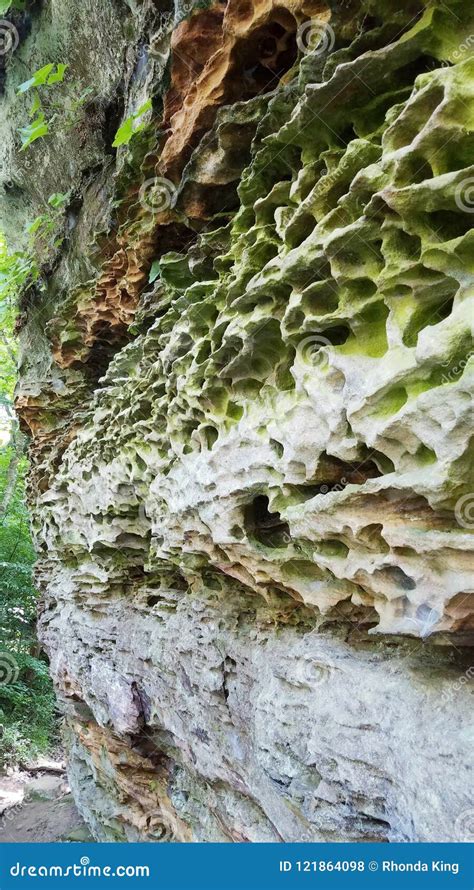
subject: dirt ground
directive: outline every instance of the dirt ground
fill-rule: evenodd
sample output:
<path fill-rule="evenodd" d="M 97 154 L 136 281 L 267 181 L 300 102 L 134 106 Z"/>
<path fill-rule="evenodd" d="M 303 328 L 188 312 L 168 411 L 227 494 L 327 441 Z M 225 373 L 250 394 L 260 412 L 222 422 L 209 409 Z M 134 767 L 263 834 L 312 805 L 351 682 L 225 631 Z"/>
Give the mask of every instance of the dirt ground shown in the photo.
<path fill-rule="evenodd" d="M 94 841 L 76 808 L 67 784 L 64 771 L 58 766 L 55 770 L 36 768 L 31 772 L 20 771 L 10 776 L 0 776 L 0 843 L 19 842 L 46 843 L 51 842 L 79 842 Z"/>

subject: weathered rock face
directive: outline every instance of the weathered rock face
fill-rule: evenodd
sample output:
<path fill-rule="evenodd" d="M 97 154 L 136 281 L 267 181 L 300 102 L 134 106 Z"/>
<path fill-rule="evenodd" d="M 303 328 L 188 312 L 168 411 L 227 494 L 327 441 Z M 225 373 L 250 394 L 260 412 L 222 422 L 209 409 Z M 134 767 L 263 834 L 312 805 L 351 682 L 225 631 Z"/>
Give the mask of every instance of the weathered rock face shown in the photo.
<path fill-rule="evenodd" d="M 471 566 L 473 482 L 468 479 L 470 330 L 472 290 L 473 27 L 466 2 L 399 3 L 238 0 L 168 13 L 152 3 L 61 1 L 34 5 L 22 25 L 22 40 L 5 67 L 4 190 L 0 211 L 11 237 L 58 189 L 71 194 L 62 219 L 64 240 L 43 259 L 42 286 L 26 296 L 21 316 L 23 349 L 18 407 L 33 436 L 31 490 L 42 599 L 40 629 L 65 715 L 70 777 L 78 805 L 99 840 L 258 841 L 365 840 L 460 840 L 469 803 L 469 683 L 474 623 Z M 61 111 L 53 133 L 20 156 L 11 150 L 24 107 L 14 91 L 27 70 L 54 60 L 71 64 L 63 92 L 71 103 L 79 84 L 95 88 L 77 119 Z M 110 147 L 118 125 L 154 95 L 150 124 L 117 152 Z"/>

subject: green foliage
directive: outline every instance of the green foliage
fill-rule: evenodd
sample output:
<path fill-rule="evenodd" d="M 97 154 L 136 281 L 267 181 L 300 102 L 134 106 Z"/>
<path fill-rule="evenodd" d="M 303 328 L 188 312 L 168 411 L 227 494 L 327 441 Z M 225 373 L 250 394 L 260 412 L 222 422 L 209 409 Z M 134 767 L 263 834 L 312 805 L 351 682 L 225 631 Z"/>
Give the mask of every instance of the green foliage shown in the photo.
<path fill-rule="evenodd" d="M 143 122 L 139 123 L 139 121 L 147 112 L 152 110 L 152 102 L 149 98 L 145 103 L 141 105 L 137 112 L 128 117 L 121 125 L 117 131 L 112 146 L 117 147 L 128 144 L 134 135 L 141 131 L 147 126 L 149 122 Z"/>
<path fill-rule="evenodd" d="M 22 145 L 21 150 L 24 150 L 36 140 L 49 134 L 49 124 L 46 122 L 44 112 L 41 112 L 33 121 L 25 127 L 19 129 L 20 136 Z"/>
<path fill-rule="evenodd" d="M 49 749 L 53 739 L 55 719 L 55 700 L 46 663 L 27 654 L 22 653 L 15 655 L 18 668 L 18 677 L 16 681 L 0 687 L 0 768 L 33 758 Z"/>
<path fill-rule="evenodd" d="M 48 200 L 48 204 L 56 209 L 62 208 L 68 202 L 70 195 L 69 191 L 68 193 L 55 193 L 50 196 Z"/>
<path fill-rule="evenodd" d="M 21 151 L 25 150 L 37 140 L 51 134 L 52 126 L 56 119 L 60 116 L 62 125 L 66 130 L 78 123 L 78 117 L 89 99 L 94 93 L 94 86 L 85 87 L 79 81 L 68 84 L 68 93 L 56 95 L 44 88 L 60 85 L 64 82 L 68 64 L 62 63 L 49 63 L 38 70 L 27 80 L 20 84 L 17 90 L 18 95 L 28 94 L 32 90 L 32 101 L 29 111 L 30 122 L 18 130 L 21 141 Z M 43 106 L 43 98 L 46 110 Z"/>
<path fill-rule="evenodd" d="M 37 278 L 38 271 L 33 260 L 23 252 L 9 253 L 4 239 L 0 232 L 0 326 L 4 335 L 2 339 L 3 346 L 1 354 L 2 360 L 0 375 L 0 393 L 4 392 L 5 381 L 3 373 L 8 366 L 10 376 L 15 373 L 12 363 L 8 358 L 9 348 L 11 348 L 11 329 L 14 316 L 17 297 L 28 284 Z"/>
<path fill-rule="evenodd" d="M 63 240 L 59 233 L 63 210 L 70 198 L 70 192 L 66 193 L 54 193 L 48 200 L 48 210 L 34 219 L 26 228 L 30 241 L 30 255 L 46 260 L 50 254 L 52 250 L 61 246 Z"/>
<path fill-rule="evenodd" d="M 160 275 L 160 265 L 159 260 L 155 260 L 152 264 L 149 275 L 149 283 L 153 283 Z"/>
<path fill-rule="evenodd" d="M 24 94 L 35 88 L 33 100 L 29 113 L 31 120 L 29 124 L 19 129 L 21 144 L 21 151 L 25 150 L 34 142 L 50 133 L 50 126 L 54 119 L 55 114 L 47 121 L 38 90 L 42 88 L 59 84 L 63 82 L 68 65 L 64 63 L 49 63 L 34 73 L 32 77 L 20 84 L 17 91 L 19 95 Z"/>
<path fill-rule="evenodd" d="M 11 10 L 20 10 L 24 9 L 25 4 L 25 0 L 0 0 L 0 15 L 4 15 Z"/>
<path fill-rule="evenodd" d="M 8 354 L 13 349 L 12 330 L 16 307 L 17 299 L 22 292 L 39 278 L 39 269 L 35 260 L 31 253 L 21 252 L 9 253 L 4 238 L 0 232 L 0 326 L 4 334 L 0 342 L 4 344 L 0 355 L 3 359 L 0 374 L 0 395 L 5 384 L 3 373 L 8 366 L 10 377 L 14 376 L 14 363 L 8 359 Z"/>
<path fill-rule="evenodd" d="M 37 594 L 32 579 L 32 569 L 35 557 L 30 535 L 27 509 L 25 503 L 25 480 L 27 462 L 20 450 L 19 439 L 0 450 L 0 505 L 3 504 L 13 465 L 16 473 L 12 495 L 4 515 L 0 517 L 0 637 L 2 648 L 18 667 L 11 682 L 0 684 L 0 768 L 22 757 L 31 757 L 49 746 L 54 729 L 54 697 L 46 663 L 39 655 L 35 635 Z"/>
<path fill-rule="evenodd" d="M 63 81 L 68 65 L 63 63 L 54 64 L 50 63 L 35 72 L 31 78 L 21 84 L 18 88 L 18 93 L 24 93 L 36 87 L 55 84 Z"/>
<path fill-rule="evenodd" d="M 49 260 L 52 251 L 60 246 L 62 242 L 60 231 L 64 208 L 70 199 L 70 192 L 66 193 L 55 193 L 51 195 L 45 212 L 34 219 L 26 228 L 29 239 L 29 251 L 9 253 L 4 238 L 0 232 L 0 327 L 10 326 L 16 311 L 17 300 L 23 291 L 40 279 L 39 262 Z M 0 395 L 2 387 L 2 374 L 0 370 Z M 0 358 L 3 356 L 0 343 Z M 2 361 L 2 370 L 6 362 Z"/>
<path fill-rule="evenodd" d="M 32 571 L 35 555 L 30 535 L 25 486 L 27 460 L 24 453 L 25 443 L 14 414 L 12 402 L 16 376 L 16 347 L 13 330 L 18 294 L 39 274 L 32 259 L 24 253 L 8 254 L 4 239 L 0 237 L 0 319 L 1 323 L 0 346 L 0 647 L 18 668 L 10 682 L 0 682 L 0 768 L 21 758 L 29 758 L 47 749 L 54 731 L 54 697 L 44 657 L 40 655 L 35 633 L 37 596 L 32 577 Z M 64 196 L 54 195 L 51 213 L 58 213 Z M 37 223 L 33 236 L 37 239 L 41 226 Z"/>

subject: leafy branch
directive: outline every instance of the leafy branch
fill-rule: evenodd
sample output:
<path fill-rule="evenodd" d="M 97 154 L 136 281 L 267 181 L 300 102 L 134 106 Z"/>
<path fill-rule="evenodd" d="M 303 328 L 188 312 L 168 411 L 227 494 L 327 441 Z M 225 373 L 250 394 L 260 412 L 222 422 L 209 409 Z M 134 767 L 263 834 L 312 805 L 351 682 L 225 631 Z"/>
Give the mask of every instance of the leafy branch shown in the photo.
<path fill-rule="evenodd" d="M 111 147 L 118 147 L 129 143 L 134 135 L 143 130 L 149 123 L 149 121 L 140 121 L 147 112 L 152 111 L 152 102 L 149 98 L 145 103 L 142 104 L 136 112 L 128 117 L 121 125 L 117 131 Z"/>
<path fill-rule="evenodd" d="M 47 121 L 41 102 L 40 95 L 38 91 L 40 87 L 53 86 L 63 82 L 68 65 L 63 63 L 48 63 L 33 74 L 31 78 L 20 84 L 17 91 L 19 95 L 27 93 L 32 89 L 36 90 L 29 114 L 32 119 L 28 125 L 19 129 L 22 146 L 22 152 L 38 139 L 47 135 L 50 131 L 49 127 L 55 116 Z"/>

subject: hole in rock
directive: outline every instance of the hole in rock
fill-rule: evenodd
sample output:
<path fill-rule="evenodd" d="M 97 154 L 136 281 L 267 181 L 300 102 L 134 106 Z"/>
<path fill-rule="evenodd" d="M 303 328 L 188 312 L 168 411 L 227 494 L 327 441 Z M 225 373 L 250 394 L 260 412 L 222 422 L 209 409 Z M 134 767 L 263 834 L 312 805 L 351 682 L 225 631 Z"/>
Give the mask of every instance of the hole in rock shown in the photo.
<path fill-rule="evenodd" d="M 361 26 L 362 31 L 365 33 L 379 27 L 380 23 L 380 20 L 376 18 L 372 15 L 367 15 L 364 16 Z"/>
<path fill-rule="evenodd" d="M 8 197 L 15 198 L 21 196 L 23 190 L 14 180 L 10 179 L 3 182 L 3 187 L 5 192 Z"/>
<path fill-rule="evenodd" d="M 265 546 L 273 548 L 284 548 L 290 543 L 291 539 L 290 531 L 288 523 L 281 519 L 280 513 L 276 512 L 274 513 L 268 512 L 269 500 L 267 496 L 263 495 L 259 495 L 254 498 L 252 503 L 245 508 L 244 513 L 244 524 L 247 535 Z"/>
<path fill-rule="evenodd" d="M 465 642 L 470 646 L 471 640 L 474 642 L 474 621 L 473 617 L 474 609 L 474 593 L 467 591 L 462 591 L 449 599 L 445 607 L 446 613 L 453 622 L 453 627 L 455 631 L 461 631 L 469 633 L 469 640 Z M 472 671 L 470 667 L 471 661 L 470 658 L 467 667 Z"/>
<path fill-rule="evenodd" d="M 205 104 L 199 116 L 203 126 L 197 124 L 180 159 L 180 165 L 188 158 L 205 131 L 211 127 L 219 105 L 227 105 L 246 100 L 276 87 L 281 76 L 292 67 L 297 57 L 297 46 L 296 39 L 297 23 L 292 13 L 281 7 L 273 8 L 270 20 L 252 30 L 252 20 L 256 17 L 253 4 L 249 5 L 249 15 L 241 3 L 238 12 L 240 30 L 245 18 L 249 26 L 244 36 L 237 40 L 231 51 L 226 74 L 222 80 L 222 55 L 214 68 L 216 83 L 220 80 L 219 89 L 215 88 L 215 94 L 219 93 L 219 99 Z M 179 40 L 173 41 L 171 85 L 164 99 L 164 123 L 165 127 L 171 122 L 176 111 L 183 106 L 185 100 L 195 89 L 202 92 L 200 85 L 200 76 L 207 64 L 212 67 L 212 58 L 219 59 L 216 52 L 222 41 L 223 4 L 206 9 L 196 10 L 191 22 L 184 29 L 182 36 L 187 35 L 186 53 Z"/>
<path fill-rule="evenodd" d="M 341 541 L 337 539 L 325 539 L 317 542 L 315 548 L 318 553 L 327 558 L 346 558 L 349 552 L 349 547 Z"/>
<path fill-rule="evenodd" d="M 226 656 L 223 663 L 223 672 L 222 691 L 226 702 L 228 700 L 229 696 L 228 680 L 231 674 L 236 672 L 236 668 L 237 664 L 235 660 L 229 656 Z"/>
<path fill-rule="evenodd" d="M 428 464 L 432 464 L 436 462 L 437 458 L 435 451 L 422 443 L 421 443 L 417 450 L 415 454 L 415 458 L 419 463 L 424 465 Z"/>
<path fill-rule="evenodd" d="M 454 296 L 444 300 L 437 308 L 431 304 L 423 307 L 414 313 L 413 317 L 403 336 L 403 343 L 407 346 L 412 347 L 417 345 L 419 334 L 427 327 L 435 326 L 448 317 L 452 311 L 454 300 Z"/>
<path fill-rule="evenodd" d="M 316 225 L 316 218 L 308 212 L 300 212 L 296 218 L 292 222 L 286 234 L 286 239 L 289 246 L 293 249 L 300 246 L 313 231 Z"/>
<path fill-rule="evenodd" d="M 399 165 L 396 176 L 396 184 L 402 186 L 409 184 L 418 184 L 422 182 L 433 178 L 433 171 L 428 161 L 420 155 L 413 154 L 402 160 Z"/>
<path fill-rule="evenodd" d="M 389 566 L 380 570 L 380 574 L 382 574 L 388 579 L 392 581 L 399 587 L 406 590 L 412 590 L 416 588 L 416 583 L 414 579 L 409 576 L 398 566 Z"/>
<path fill-rule="evenodd" d="M 105 339 L 109 333 L 107 325 L 104 324 L 93 333 L 98 337 L 91 347 L 87 361 L 86 370 L 89 380 L 95 384 L 104 376 L 111 361 L 116 351 L 127 342 L 128 338 L 126 335 L 113 345 Z M 78 362 L 76 366 L 81 367 L 81 362 Z"/>
<path fill-rule="evenodd" d="M 331 491 L 341 491 L 349 484 L 363 485 L 368 479 L 377 478 L 383 475 L 383 471 L 378 467 L 376 462 L 372 458 L 375 452 L 370 452 L 370 458 L 364 459 L 363 455 L 359 460 L 349 463 L 324 452 L 320 457 L 316 476 L 309 484 L 293 487 L 306 497 L 313 497 L 318 494 L 326 494 Z"/>
<path fill-rule="evenodd" d="M 442 86 L 438 86 L 427 91 L 420 91 L 417 100 L 407 109 L 390 129 L 386 140 L 391 150 L 396 150 L 411 144 L 426 124 L 435 110 L 444 98 L 444 90 Z M 417 76 L 431 70 L 435 60 L 430 56 L 421 56 L 410 64 L 405 66 L 400 71 L 400 87 L 413 83 Z"/>
<path fill-rule="evenodd" d="M 310 287 L 303 295 L 302 306 L 304 310 L 314 315 L 319 316 L 335 312 L 337 310 L 339 301 L 336 289 L 332 287 L 330 282 L 320 282 Z"/>
<path fill-rule="evenodd" d="M 434 233 L 444 241 L 448 241 L 464 235 L 472 229 L 472 219 L 469 218 L 469 213 L 461 212 L 462 213 L 446 210 L 440 210 L 426 214 L 426 220 Z"/>
<path fill-rule="evenodd" d="M 159 603 L 161 598 L 158 596 L 154 595 L 147 597 L 147 604 L 149 607 L 153 607 Z"/>
<path fill-rule="evenodd" d="M 269 444 L 273 450 L 274 450 L 279 458 L 283 457 L 284 451 L 284 446 L 279 441 L 272 438 L 269 440 Z"/>
<path fill-rule="evenodd" d="M 383 536 L 383 525 L 379 523 L 373 523 L 366 526 L 359 531 L 357 535 L 357 541 L 368 548 L 377 552 L 387 553 L 390 552 L 390 548 Z"/>
<path fill-rule="evenodd" d="M 296 32 L 296 22 L 292 15 L 282 8 L 275 12 L 279 20 L 270 21 L 258 28 L 243 41 L 235 47 L 232 60 L 236 70 L 230 87 L 240 92 L 233 100 L 245 99 L 274 87 L 283 73 L 289 70 L 295 62 L 297 55 Z M 235 76 L 238 72 L 240 77 Z"/>
<path fill-rule="evenodd" d="M 322 336 L 326 337 L 332 345 L 343 345 L 347 340 L 351 333 L 350 327 L 346 325 L 339 325 L 327 329 L 324 331 Z"/>
<path fill-rule="evenodd" d="M 392 460 L 384 454 L 373 449 L 371 452 L 372 461 L 375 466 L 377 471 L 376 475 L 379 476 L 392 473 L 395 471 L 395 466 Z"/>
<path fill-rule="evenodd" d="M 172 735 L 165 730 L 162 731 L 147 728 L 140 732 L 135 734 L 130 737 L 130 742 L 131 750 L 147 760 L 155 767 L 165 769 L 169 766 L 171 762 L 162 747 L 168 744 L 172 739 Z M 134 696 L 142 706 L 145 718 L 149 721 L 151 714 L 148 696 L 134 684 Z"/>

